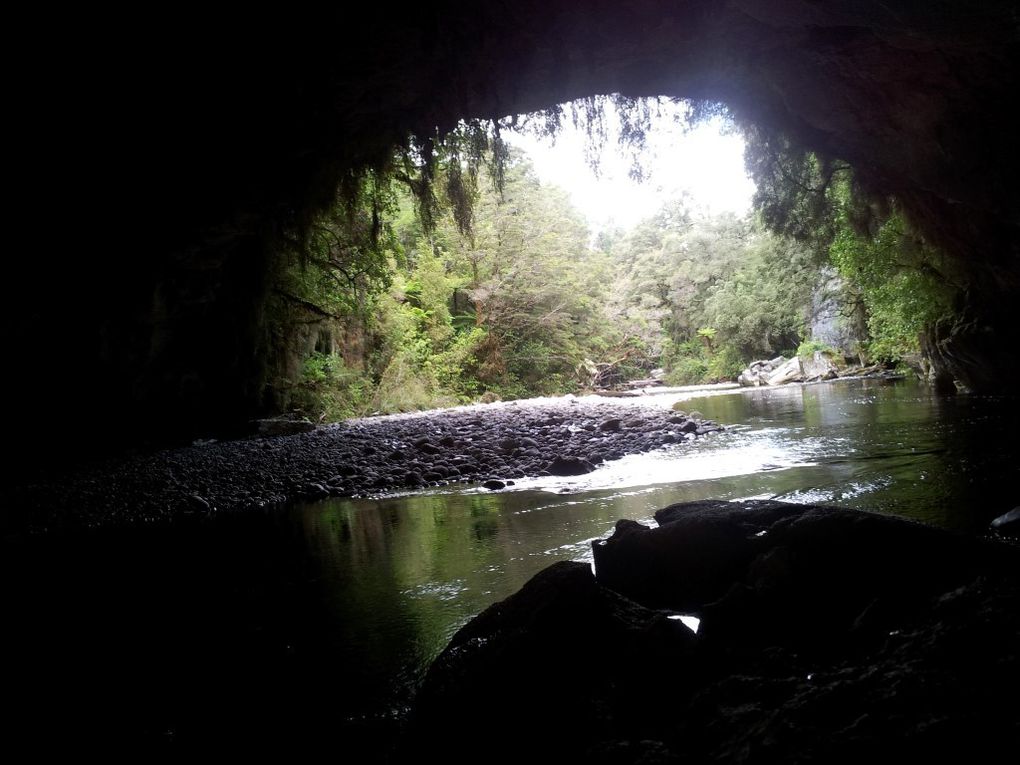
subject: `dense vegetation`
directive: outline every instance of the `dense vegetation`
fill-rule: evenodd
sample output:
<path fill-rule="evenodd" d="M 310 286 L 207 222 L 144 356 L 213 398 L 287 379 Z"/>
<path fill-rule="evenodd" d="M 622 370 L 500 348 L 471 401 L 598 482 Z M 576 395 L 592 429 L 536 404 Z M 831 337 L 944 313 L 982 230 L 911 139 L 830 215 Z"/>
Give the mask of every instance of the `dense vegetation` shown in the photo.
<path fill-rule="evenodd" d="M 843 279 L 843 301 L 866 327 L 861 333 L 861 351 L 877 361 L 896 362 L 919 353 L 921 336 L 939 321 L 954 321 L 956 299 L 967 290 L 966 279 L 938 249 L 926 242 L 909 224 L 895 197 L 876 198 L 857 188 L 852 168 L 848 165 L 807 152 L 776 136 L 749 127 L 744 130 L 748 141 L 746 161 L 758 188 L 754 203 L 764 226 L 786 238 L 804 243 L 831 262 Z"/>
<path fill-rule="evenodd" d="M 698 216 L 684 197 L 674 200 L 629 230 L 601 231 L 595 239 L 563 191 L 540 183 L 526 155 L 508 149 L 495 131 L 471 124 L 443 142 L 404 153 L 390 168 L 350 179 L 331 212 L 313 223 L 279 263 L 268 325 L 279 353 L 271 386 L 278 408 L 326 420 L 375 411 L 401 411 L 482 399 L 559 393 L 610 385 L 659 373 L 670 383 L 683 384 L 732 379 L 750 360 L 825 346 L 811 337 L 811 318 L 822 302 L 837 306 L 851 338 L 833 354 L 894 363 L 917 353 L 922 330 L 948 313 L 953 290 L 935 252 L 916 237 L 892 203 L 865 202 L 854 188 L 851 170 L 749 130 L 748 165 L 759 186 L 755 217 Z M 624 126 L 638 145 L 645 113 Z M 553 130 L 557 113 L 537 117 L 540 130 Z M 591 122 L 598 110 L 580 113 Z"/>

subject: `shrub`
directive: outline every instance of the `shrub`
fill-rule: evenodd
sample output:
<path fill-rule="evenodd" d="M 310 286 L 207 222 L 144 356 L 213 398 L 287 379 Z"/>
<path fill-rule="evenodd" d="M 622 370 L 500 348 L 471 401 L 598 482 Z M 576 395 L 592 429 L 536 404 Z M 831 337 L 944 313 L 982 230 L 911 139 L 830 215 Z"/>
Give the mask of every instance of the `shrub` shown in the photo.
<path fill-rule="evenodd" d="M 336 421 L 364 414 L 368 408 L 372 383 L 362 372 L 348 368 L 340 355 L 315 352 L 304 362 L 300 381 L 290 391 L 290 406 L 314 420 Z"/>
<path fill-rule="evenodd" d="M 708 373 L 708 365 L 705 360 L 699 357 L 687 357 L 676 360 L 673 369 L 668 372 L 666 378 L 667 382 L 672 385 L 685 385 L 698 384 L 705 381 Z"/>
<path fill-rule="evenodd" d="M 707 377 L 713 382 L 734 380 L 746 367 L 747 363 L 736 347 L 727 344 L 722 346 L 718 351 L 711 356 L 707 366 Z"/>
<path fill-rule="evenodd" d="M 810 339 L 801 342 L 796 351 L 796 355 L 802 358 L 807 358 L 812 357 L 815 352 L 820 352 L 831 357 L 835 357 L 843 355 L 839 351 L 817 340 Z"/>

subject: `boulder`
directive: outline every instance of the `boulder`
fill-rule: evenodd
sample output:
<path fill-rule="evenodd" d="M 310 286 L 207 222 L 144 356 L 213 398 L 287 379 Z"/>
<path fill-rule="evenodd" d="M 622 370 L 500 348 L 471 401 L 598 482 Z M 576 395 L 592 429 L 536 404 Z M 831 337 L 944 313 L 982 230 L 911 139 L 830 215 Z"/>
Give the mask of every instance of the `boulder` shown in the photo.
<path fill-rule="evenodd" d="M 597 584 L 588 564 L 564 561 L 553 564 L 536 575 L 517 593 L 490 607 L 460 630 L 432 665 L 419 693 L 400 761 L 484 762 L 517 763 L 531 759 L 540 751 L 544 762 L 594 761 L 586 756 L 594 743 L 607 744 L 609 713 L 618 694 L 653 699 L 663 685 L 680 690 L 691 682 L 679 673 L 680 659 L 693 648 L 693 632 L 664 613 L 641 606 Z M 456 721 L 456 736 L 449 736 L 451 722 Z M 551 678 L 571 680 L 549 686 Z"/>
<path fill-rule="evenodd" d="M 769 386 L 779 385 L 791 382 L 798 382 L 803 381 L 804 377 L 800 358 L 795 356 L 776 368 L 765 376 L 765 381 Z"/>
<path fill-rule="evenodd" d="M 1011 536 L 1020 536 L 1020 505 L 1006 513 L 994 519 L 990 524 L 993 529 L 1000 534 Z"/>
<path fill-rule="evenodd" d="M 737 382 L 744 387 L 758 387 L 766 383 L 760 374 L 749 369 L 743 370 L 737 378 Z"/>
<path fill-rule="evenodd" d="M 794 763 L 963 759 L 984 761 L 1013 746 L 1018 729 L 1012 697 L 1020 677 L 1020 551 L 1009 545 L 965 537 L 904 520 L 857 511 L 763 501 L 725 502 L 706 501 L 672 506 L 656 513 L 657 529 L 624 519 L 609 539 L 594 543 L 595 576 L 586 563 L 560 562 L 539 573 L 517 593 L 492 606 L 460 630 L 429 671 L 414 705 L 404 752 L 415 757 L 441 755 L 444 761 L 517 763 L 539 751 L 550 761 L 625 763 L 693 762 Z M 681 617 L 700 616 L 697 634 L 685 627 Z M 457 721 L 457 736 L 449 735 L 450 720 Z"/>
<path fill-rule="evenodd" d="M 828 356 L 819 351 L 815 351 L 810 357 L 801 359 L 801 365 L 803 376 L 805 381 L 814 381 L 834 379 L 838 376 L 838 369 Z"/>
<path fill-rule="evenodd" d="M 773 359 L 753 361 L 737 378 L 737 382 L 744 387 L 757 387 L 770 384 L 768 379 L 771 374 L 779 368 L 788 362 L 784 357 L 780 356 Z"/>

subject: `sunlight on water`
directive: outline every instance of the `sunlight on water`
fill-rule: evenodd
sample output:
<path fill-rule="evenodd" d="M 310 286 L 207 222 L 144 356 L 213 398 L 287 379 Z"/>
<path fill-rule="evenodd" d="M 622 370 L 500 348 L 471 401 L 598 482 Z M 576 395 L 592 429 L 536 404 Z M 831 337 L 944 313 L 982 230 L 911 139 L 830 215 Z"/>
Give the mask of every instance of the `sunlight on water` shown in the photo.
<path fill-rule="evenodd" d="M 601 466 L 595 471 L 582 476 L 560 477 L 551 476 L 520 479 L 507 490 L 538 490 L 557 493 L 594 491 L 599 489 L 645 487 L 650 485 L 722 478 L 812 464 L 813 450 L 805 445 L 796 450 L 789 450 L 781 428 L 751 432 L 714 433 L 692 442 L 670 446 L 644 454 L 629 455 Z"/>
<path fill-rule="evenodd" d="M 422 598 L 432 598 L 443 601 L 449 601 L 454 600 L 463 594 L 466 589 L 463 580 L 452 580 L 454 581 L 443 583 L 429 582 L 403 591 L 402 594 L 409 597 Z"/>

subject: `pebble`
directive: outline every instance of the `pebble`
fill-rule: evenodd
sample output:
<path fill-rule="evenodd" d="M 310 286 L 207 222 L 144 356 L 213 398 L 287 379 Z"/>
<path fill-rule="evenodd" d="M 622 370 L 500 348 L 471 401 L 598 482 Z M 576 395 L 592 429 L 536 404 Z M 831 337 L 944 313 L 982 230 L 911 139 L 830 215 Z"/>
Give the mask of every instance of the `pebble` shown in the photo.
<path fill-rule="evenodd" d="M 0 487 L 0 503 L 14 510 L 0 518 L 0 532 L 11 533 L 110 526 L 190 518 L 211 511 L 234 511 L 330 496 L 374 496 L 432 485 L 475 482 L 496 491 L 522 477 L 549 475 L 579 475 L 595 469 L 603 462 L 665 446 L 722 428 L 711 421 L 653 405 L 641 407 L 609 400 L 569 398 L 466 407 L 353 420 L 294 435 L 212 443 L 104 461 L 86 471 L 60 473 Z"/>

